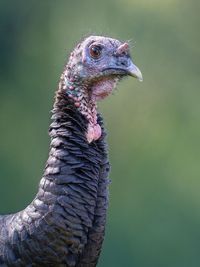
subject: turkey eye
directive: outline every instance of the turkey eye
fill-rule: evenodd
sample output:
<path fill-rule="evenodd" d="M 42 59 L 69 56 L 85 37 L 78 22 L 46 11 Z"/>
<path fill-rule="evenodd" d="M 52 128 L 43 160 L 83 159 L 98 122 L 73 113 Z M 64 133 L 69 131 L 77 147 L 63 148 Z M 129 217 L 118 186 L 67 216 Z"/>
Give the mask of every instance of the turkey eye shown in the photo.
<path fill-rule="evenodd" d="M 90 54 L 92 58 L 98 59 L 101 55 L 102 51 L 102 48 L 103 47 L 94 45 L 90 47 Z"/>

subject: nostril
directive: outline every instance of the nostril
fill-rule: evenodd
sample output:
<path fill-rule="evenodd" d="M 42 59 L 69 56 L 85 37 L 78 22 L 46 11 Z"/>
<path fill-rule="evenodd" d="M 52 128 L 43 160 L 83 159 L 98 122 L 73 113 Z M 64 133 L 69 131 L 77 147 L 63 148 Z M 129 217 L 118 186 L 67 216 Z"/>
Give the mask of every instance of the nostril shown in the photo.
<path fill-rule="evenodd" d="M 123 68 L 128 66 L 129 62 L 127 58 L 123 57 L 118 57 L 116 63 L 119 67 L 123 67 Z"/>
<path fill-rule="evenodd" d="M 121 66 L 122 66 L 126 67 L 127 65 L 127 60 L 123 59 L 122 58 L 119 62 Z"/>
<path fill-rule="evenodd" d="M 126 66 L 126 62 L 124 60 L 123 62 L 122 60 L 121 65 Z"/>

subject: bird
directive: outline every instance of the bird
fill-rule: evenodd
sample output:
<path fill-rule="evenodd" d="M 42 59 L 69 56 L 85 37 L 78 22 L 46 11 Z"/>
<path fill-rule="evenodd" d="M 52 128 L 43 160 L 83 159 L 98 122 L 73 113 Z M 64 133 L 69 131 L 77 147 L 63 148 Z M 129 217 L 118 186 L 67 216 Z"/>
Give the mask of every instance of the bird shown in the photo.
<path fill-rule="evenodd" d="M 62 73 L 56 90 L 54 103 L 52 111 L 52 121 L 49 128 L 50 142 L 49 155 L 45 166 L 43 175 L 39 183 L 38 190 L 32 202 L 24 209 L 14 214 L 0 215 L 0 266 L 9 266 L 18 267 L 29 266 L 92 267 L 97 266 L 105 234 L 106 216 L 109 199 L 108 191 L 110 182 L 109 175 L 110 165 L 108 157 L 108 146 L 106 140 L 106 132 L 102 117 L 98 110 L 97 103 L 111 94 L 119 81 L 128 76 L 135 77 L 142 82 L 142 74 L 138 67 L 134 64 L 130 54 L 129 43 L 105 36 L 88 36 L 79 42 L 71 53 Z"/>

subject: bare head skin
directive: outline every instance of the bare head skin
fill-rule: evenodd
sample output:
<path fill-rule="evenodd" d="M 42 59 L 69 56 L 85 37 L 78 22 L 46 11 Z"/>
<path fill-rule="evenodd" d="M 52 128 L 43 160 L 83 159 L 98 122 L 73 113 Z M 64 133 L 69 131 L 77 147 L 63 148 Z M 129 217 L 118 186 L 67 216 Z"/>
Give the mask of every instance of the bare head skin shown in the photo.
<path fill-rule="evenodd" d="M 83 114 L 88 121 L 88 125 L 86 135 L 87 141 L 90 142 L 97 140 L 101 137 L 101 128 L 97 121 L 97 101 L 101 100 L 108 96 L 113 90 L 120 79 L 126 76 L 132 76 L 142 81 L 142 75 L 140 71 L 133 63 L 130 56 L 129 47 L 128 43 L 123 43 L 118 40 L 101 36 L 90 36 L 77 46 L 71 54 L 69 61 L 62 75 L 59 87 L 65 90 L 69 98 L 73 101 L 79 112 Z"/>

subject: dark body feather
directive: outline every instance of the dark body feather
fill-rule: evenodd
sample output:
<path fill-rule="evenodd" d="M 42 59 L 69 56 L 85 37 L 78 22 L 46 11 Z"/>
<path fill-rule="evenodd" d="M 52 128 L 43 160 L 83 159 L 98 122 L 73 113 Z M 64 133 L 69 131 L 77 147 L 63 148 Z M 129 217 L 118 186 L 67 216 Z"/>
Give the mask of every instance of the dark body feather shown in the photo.
<path fill-rule="evenodd" d="M 105 227 L 106 211 L 108 203 L 108 176 L 109 166 L 107 152 L 107 146 L 105 142 L 105 130 L 100 139 L 89 144 L 85 137 L 86 123 L 86 119 L 80 114 L 66 95 L 64 91 L 60 90 L 57 94 L 57 99 L 53 110 L 52 123 L 49 130 L 51 141 L 49 157 L 46 165 L 44 174 L 40 182 L 38 192 L 35 198 L 29 206 L 22 211 L 15 214 L 0 216 L 0 266 L 66 266 L 89 267 L 96 266 L 104 236 Z M 98 114 L 98 123 L 103 127 L 102 119 Z"/>

